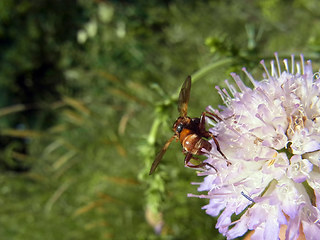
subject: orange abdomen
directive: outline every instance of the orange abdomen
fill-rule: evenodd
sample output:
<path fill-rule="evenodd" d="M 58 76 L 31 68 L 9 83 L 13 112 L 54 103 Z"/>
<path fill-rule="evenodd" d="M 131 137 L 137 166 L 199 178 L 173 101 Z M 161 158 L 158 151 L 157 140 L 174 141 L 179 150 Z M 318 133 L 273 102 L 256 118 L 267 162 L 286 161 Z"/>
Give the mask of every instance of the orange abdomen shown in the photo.
<path fill-rule="evenodd" d="M 180 140 L 183 147 L 185 151 L 190 152 L 190 153 L 196 155 L 200 155 L 204 153 L 200 150 L 203 148 L 210 152 L 211 148 L 211 144 L 207 141 L 191 131 L 192 130 L 187 129 L 183 129 L 183 130 L 180 134 Z"/>

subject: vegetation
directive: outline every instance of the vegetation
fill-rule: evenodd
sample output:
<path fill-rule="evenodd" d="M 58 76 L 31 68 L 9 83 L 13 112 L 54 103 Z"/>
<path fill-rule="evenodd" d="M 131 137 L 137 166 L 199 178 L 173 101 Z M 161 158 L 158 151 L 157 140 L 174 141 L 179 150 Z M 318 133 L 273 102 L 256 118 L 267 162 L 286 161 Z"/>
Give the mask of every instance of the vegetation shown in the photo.
<path fill-rule="evenodd" d="M 224 79 L 229 78 L 229 72 L 237 72 L 242 76 L 241 69 L 244 65 L 255 76 L 260 77 L 259 60 L 271 60 L 275 51 L 282 57 L 303 53 L 306 59 L 313 59 L 315 69 L 319 67 L 320 38 L 318 1 L 283 1 L 279 0 L 257 1 L 154 1 L 87 1 L 83 0 L 55 1 L 1 0 L 0 5 L 0 183 L 0 235 L 2 239 L 211 239 L 223 239 L 214 228 L 215 220 L 200 209 L 208 200 L 187 197 L 187 193 L 196 193 L 196 186 L 189 183 L 200 181 L 194 170 L 184 168 L 180 144 L 172 144 L 154 175 L 147 175 L 156 152 L 171 135 L 171 125 L 177 117 L 177 94 L 187 74 L 194 76 L 189 109 L 190 116 L 199 116 L 208 104 L 217 107 L 222 102 L 213 86 L 218 85 L 225 87 Z M 162 233 L 155 234 L 156 225 L 163 222 Z"/>

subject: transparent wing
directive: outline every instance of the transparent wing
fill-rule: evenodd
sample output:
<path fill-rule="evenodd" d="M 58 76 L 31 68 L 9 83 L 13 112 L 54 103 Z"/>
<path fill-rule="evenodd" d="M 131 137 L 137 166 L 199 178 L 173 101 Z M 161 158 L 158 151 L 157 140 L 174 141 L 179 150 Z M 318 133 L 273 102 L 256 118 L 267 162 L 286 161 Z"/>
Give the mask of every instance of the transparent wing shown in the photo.
<path fill-rule="evenodd" d="M 189 102 L 191 86 L 191 76 L 188 76 L 183 84 L 181 89 L 180 92 L 178 102 L 178 110 L 181 116 L 183 117 L 187 115 L 188 102 Z"/>
<path fill-rule="evenodd" d="M 157 155 L 153 163 L 152 164 L 149 174 L 150 176 L 153 173 L 159 164 L 162 158 L 170 144 L 176 136 L 175 135 L 171 137 L 165 144 L 161 150 Z"/>

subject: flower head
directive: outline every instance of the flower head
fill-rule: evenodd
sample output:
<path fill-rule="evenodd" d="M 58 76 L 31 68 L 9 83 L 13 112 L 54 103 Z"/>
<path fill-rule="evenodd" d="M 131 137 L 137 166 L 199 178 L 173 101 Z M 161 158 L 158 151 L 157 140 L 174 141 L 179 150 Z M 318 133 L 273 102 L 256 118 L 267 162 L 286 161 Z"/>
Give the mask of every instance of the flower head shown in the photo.
<path fill-rule="evenodd" d="M 286 239 L 297 239 L 301 225 L 306 239 L 318 239 L 320 232 L 320 173 L 319 169 L 320 153 L 320 79 L 318 74 L 314 74 L 312 70 L 311 61 L 305 62 L 301 54 L 301 61 L 296 64 L 292 55 L 290 67 L 288 60 L 284 60 L 284 70 L 283 72 L 276 53 L 276 61 L 271 62 L 270 73 L 262 60 L 261 63 L 265 70 L 264 80 L 257 81 L 244 69 L 253 86 L 253 90 L 245 85 L 237 74 L 231 74 L 239 90 L 226 81 L 229 90 L 217 88 L 225 104 L 220 111 L 207 107 L 223 120 L 214 124 L 210 131 L 217 136 L 221 149 L 228 159 L 230 165 L 217 153 L 215 148 L 209 153 L 206 161 L 218 170 L 209 168 L 198 174 L 204 176 L 204 180 L 200 185 L 197 191 L 206 191 L 207 194 L 197 196 L 209 199 L 209 204 L 203 207 L 209 215 L 216 216 L 220 214 L 216 226 L 229 240 L 242 235 L 249 230 L 256 230 L 251 239 L 278 239 L 280 226 L 287 225 Z"/>

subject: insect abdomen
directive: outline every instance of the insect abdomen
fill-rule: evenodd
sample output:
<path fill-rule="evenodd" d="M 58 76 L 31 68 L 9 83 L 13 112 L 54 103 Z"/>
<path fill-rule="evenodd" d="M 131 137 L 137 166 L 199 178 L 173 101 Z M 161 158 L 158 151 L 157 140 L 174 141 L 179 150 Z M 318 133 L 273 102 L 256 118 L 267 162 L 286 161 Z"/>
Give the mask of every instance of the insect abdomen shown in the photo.
<path fill-rule="evenodd" d="M 190 154 L 199 155 L 203 154 L 203 151 L 201 151 L 202 148 L 206 149 L 208 151 L 212 150 L 210 149 L 212 148 L 210 143 L 202 138 L 196 134 L 190 134 L 184 138 L 182 142 L 182 145 L 186 151 L 192 153 Z"/>

